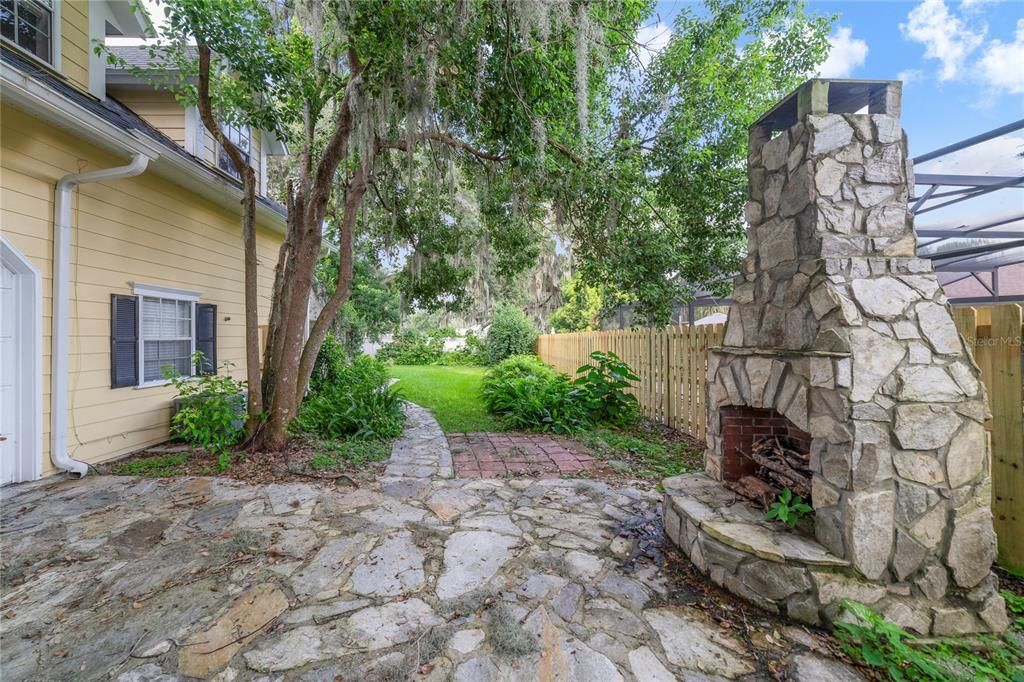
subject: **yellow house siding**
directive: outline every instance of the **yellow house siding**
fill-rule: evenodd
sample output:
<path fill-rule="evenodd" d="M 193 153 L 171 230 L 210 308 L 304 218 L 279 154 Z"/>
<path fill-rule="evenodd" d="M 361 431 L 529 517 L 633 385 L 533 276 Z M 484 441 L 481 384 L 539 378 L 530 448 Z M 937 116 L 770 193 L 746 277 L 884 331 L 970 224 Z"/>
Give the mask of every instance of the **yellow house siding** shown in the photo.
<path fill-rule="evenodd" d="M 146 88 L 107 88 L 108 95 L 117 99 L 144 119 L 183 147 L 185 143 L 185 110 L 177 101 L 171 92 Z"/>
<path fill-rule="evenodd" d="M 82 0 L 61 0 L 61 71 L 69 80 L 80 89 L 87 92 L 89 88 L 89 53 L 90 49 L 89 28 L 89 2 Z"/>
<path fill-rule="evenodd" d="M 217 304 L 218 361 L 235 363 L 234 376 L 245 376 L 243 276 L 239 215 L 206 201 L 148 171 L 137 178 L 83 185 L 74 193 L 70 332 L 68 441 L 71 456 L 94 464 L 166 439 L 172 387 L 110 389 L 110 294 L 132 294 L 132 281 L 203 291 L 199 302 Z M 119 165 L 126 162 L 4 105 L 0 125 L 0 222 L 4 233 L 39 269 L 43 278 L 44 473 L 53 473 L 49 458 L 49 411 L 53 192 L 56 179 L 67 173 Z M 267 316 L 273 271 L 281 236 L 261 226 L 258 233 L 260 272 L 260 315 Z"/>

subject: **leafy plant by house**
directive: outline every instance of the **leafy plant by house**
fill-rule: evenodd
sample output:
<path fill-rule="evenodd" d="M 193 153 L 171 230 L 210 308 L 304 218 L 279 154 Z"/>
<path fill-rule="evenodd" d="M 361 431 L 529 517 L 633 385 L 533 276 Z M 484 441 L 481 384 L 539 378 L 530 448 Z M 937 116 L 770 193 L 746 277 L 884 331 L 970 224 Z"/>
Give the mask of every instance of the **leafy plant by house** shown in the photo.
<path fill-rule="evenodd" d="M 245 418 L 246 382 L 234 379 L 231 374 L 233 363 L 224 362 L 221 373 L 204 373 L 195 377 L 181 376 L 170 365 L 163 368 L 164 377 L 176 388 L 180 407 L 171 420 L 171 435 L 195 447 L 201 447 L 217 457 L 219 469 L 226 469 L 230 464 L 230 449 L 240 441 L 244 433 Z M 191 357 L 192 366 L 204 366 L 205 359 L 202 353 L 197 351 Z"/>
<path fill-rule="evenodd" d="M 803 519 L 814 513 L 812 507 L 805 502 L 801 496 L 795 495 L 790 488 L 785 487 L 765 513 L 765 518 L 769 520 L 777 520 L 790 526 L 794 527 Z"/>

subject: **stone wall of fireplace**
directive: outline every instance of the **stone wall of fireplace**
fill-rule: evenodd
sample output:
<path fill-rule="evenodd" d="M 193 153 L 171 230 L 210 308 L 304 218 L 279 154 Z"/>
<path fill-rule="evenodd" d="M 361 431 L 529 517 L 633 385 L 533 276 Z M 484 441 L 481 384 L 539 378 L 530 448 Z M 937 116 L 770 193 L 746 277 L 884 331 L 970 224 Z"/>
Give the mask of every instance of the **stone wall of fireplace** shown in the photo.
<path fill-rule="evenodd" d="M 898 82 L 810 81 L 753 126 L 749 150 L 748 255 L 735 286 L 723 347 L 713 352 L 708 371 L 709 429 L 705 479 L 667 482 L 666 512 L 679 516 L 677 542 L 731 590 L 813 622 L 835 618 L 836 594 L 868 603 L 891 619 L 926 635 L 1003 630 L 1006 626 L 1005 608 L 990 570 L 996 547 L 991 521 L 986 397 L 974 363 L 954 325 L 950 309 L 927 260 L 916 258 L 916 239 L 907 205 L 911 174 L 900 124 Z M 704 482 L 731 480 L 737 466 L 730 457 L 730 416 L 743 409 L 773 410 L 809 436 L 815 539 L 791 555 L 783 551 L 775 569 L 777 581 L 801 586 L 776 599 L 750 586 L 737 572 L 745 563 L 713 569 L 700 545 L 713 542 L 758 557 L 760 580 L 773 563 L 753 551 L 750 537 L 787 530 L 678 502 L 679 491 L 700 489 L 712 507 L 723 502 Z M 805 558 L 829 556 L 824 565 Z M 775 539 L 780 547 L 795 540 Z M 830 584 L 825 598 L 819 585 Z"/>

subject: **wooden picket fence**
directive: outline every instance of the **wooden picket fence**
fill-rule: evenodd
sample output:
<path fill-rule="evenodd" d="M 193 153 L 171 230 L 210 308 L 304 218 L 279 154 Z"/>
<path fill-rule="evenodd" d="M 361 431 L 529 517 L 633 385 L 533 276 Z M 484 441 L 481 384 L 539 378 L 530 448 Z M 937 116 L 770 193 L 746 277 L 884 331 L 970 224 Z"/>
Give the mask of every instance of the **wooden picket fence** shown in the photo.
<path fill-rule="evenodd" d="M 683 325 L 655 328 L 541 335 L 537 343 L 537 351 L 542 360 L 560 371 L 573 375 L 578 367 L 588 362 L 591 353 L 598 350 L 614 352 L 634 370 L 640 380 L 631 392 L 637 396 L 642 414 L 693 436 L 703 441 L 706 434 L 705 380 L 709 347 L 721 345 L 724 334 L 724 325 L 687 326 Z"/>
<path fill-rule="evenodd" d="M 1021 304 L 1000 304 L 980 308 L 954 307 L 954 321 L 973 353 L 987 391 L 992 419 L 986 424 L 991 435 L 992 505 L 995 529 L 998 536 L 1000 560 L 1004 565 L 1024 571 L 1024 390 L 1022 386 L 1022 339 L 1024 332 Z"/>
<path fill-rule="evenodd" d="M 705 380 L 709 347 L 721 345 L 724 334 L 724 325 L 707 325 L 543 335 L 537 341 L 537 351 L 541 359 L 563 372 L 574 374 L 579 366 L 588 362 L 590 353 L 597 350 L 614 352 L 634 369 L 640 380 L 632 391 L 637 397 L 643 415 L 657 420 L 703 441 L 706 435 Z M 1002 563 L 1024 570 L 1024 433 L 1022 397 L 1022 308 L 1016 304 L 1001 304 L 982 308 L 954 308 L 954 320 L 973 352 L 987 390 L 992 417 L 988 424 L 992 446 L 993 510 Z"/>

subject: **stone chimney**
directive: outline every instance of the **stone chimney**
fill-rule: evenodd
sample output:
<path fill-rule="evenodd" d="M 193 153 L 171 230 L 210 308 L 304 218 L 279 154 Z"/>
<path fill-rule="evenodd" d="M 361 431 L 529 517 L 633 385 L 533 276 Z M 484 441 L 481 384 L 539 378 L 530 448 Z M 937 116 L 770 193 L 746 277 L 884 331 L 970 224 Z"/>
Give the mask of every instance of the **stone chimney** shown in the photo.
<path fill-rule="evenodd" d="M 844 597 L 862 602 L 899 624 L 925 635 L 1004 630 L 1008 621 L 990 569 L 997 548 L 991 520 L 986 400 L 978 369 L 956 329 L 949 307 L 928 260 L 916 258 L 916 239 L 907 200 L 913 177 L 899 120 L 901 83 L 894 81 L 809 80 L 752 126 L 749 147 L 748 255 L 735 285 L 723 346 L 713 351 L 708 370 L 708 445 L 705 473 L 666 481 L 666 531 L 713 580 L 763 606 L 811 623 L 834 620 Z M 813 541 L 738 504 L 722 483 L 757 474 L 757 466 L 742 453 L 761 435 L 780 434 L 810 455 Z"/>

